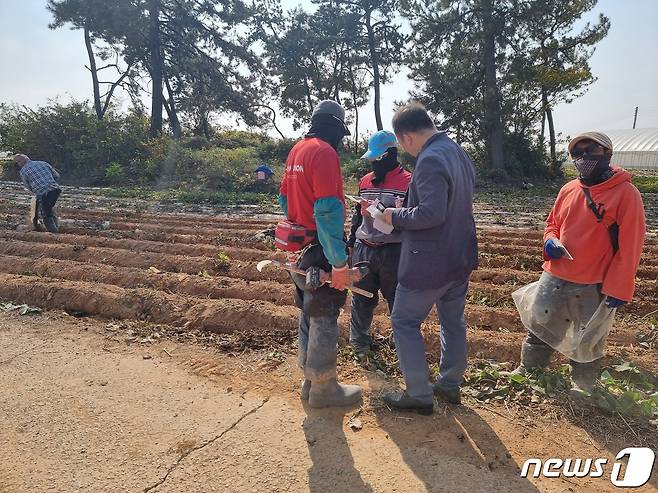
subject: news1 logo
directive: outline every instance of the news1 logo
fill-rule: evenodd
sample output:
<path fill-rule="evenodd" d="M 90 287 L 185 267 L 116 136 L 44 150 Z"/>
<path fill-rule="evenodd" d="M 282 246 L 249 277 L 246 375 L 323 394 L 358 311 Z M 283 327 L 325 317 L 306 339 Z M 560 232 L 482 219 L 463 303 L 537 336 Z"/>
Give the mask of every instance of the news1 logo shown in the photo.
<path fill-rule="evenodd" d="M 597 459 L 564 459 L 552 458 L 542 462 L 540 459 L 529 459 L 525 461 L 521 471 L 521 477 L 527 478 L 530 472 L 530 467 L 534 466 L 531 477 L 538 478 L 542 476 L 548 478 L 557 478 L 561 477 L 570 478 L 574 477 L 578 478 L 587 477 L 595 478 L 602 477 L 605 473 L 605 467 L 608 463 L 608 459 L 601 458 Z M 635 488 L 640 487 L 647 483 L 651 476 L 655 460 L 655 452 L 649 448 L 640 448 L 630 447 L 622 450 L 616 455 L 616 460 L 613 465 L 610 477 L 612 484 L 620 488 Z M 622 475 L 622 470 L 624 463 L 619 461 L 627 457 L 626 469 Z"/>

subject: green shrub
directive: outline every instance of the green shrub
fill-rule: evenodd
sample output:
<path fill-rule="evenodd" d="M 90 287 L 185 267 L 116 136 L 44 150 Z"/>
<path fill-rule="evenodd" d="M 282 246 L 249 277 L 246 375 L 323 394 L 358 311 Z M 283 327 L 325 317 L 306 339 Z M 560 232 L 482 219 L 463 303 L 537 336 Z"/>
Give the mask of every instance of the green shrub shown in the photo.
<path fill-rule="evenodd" d="M 642 176 L 633 173 L 632 183 L 638 188 L 640 192 L 645 193 L 658 193 L 658 176 L 648 176 L 650 175 Z"/>
<path fill-rule="evenodd" d="M 256 147 L 273 142 L 273 139 L 265 134 L 239 130 L 229 130 L 227 131 L 219 132 L 214 135 L 211 141 L 212 146 L 215 147 L 231 149 L 237 148 Z"/>
<path fill-rule="evenodd" d="M 125 173 L 122 165 L 118 163 L 114 162 L 107 166 L 105 173 L 105 177 L 109 183 L 118 183 L 122 181 L 125 177 Z"/>
<path fill-rule="evenodd" d="M 55 101 L 33 110 L 18 106 L 0 105 L 0 148 L 10 151 L 27 153 L 31 158 L 48 161 L 62 171 L 62 181 L 66 183 L 95 184 L 104 182 L 107 167 L 113 162 L 125 166 L 136 156 L 139 144 L 146 139 L 148 131 L 148 119 L 145 115 L 133 111 L 122 115 L 110 109 L 106 114 L 103 120 L 99 120 L 88 103 L 74 101 L 65 105 Z"/>
<path fill-rule="evenodd" d="M 210 142 L 205 136 L 192 136 L 190 137 L 184 138 L 180 141 L 182 146 L 188 149 L 206 149 L 212 146 Z"/>
<path fill-rule="evenodd" d="M 17 165 L 11 158 L 4 160 L 0 159 L 0 179 L 6 180 L 19 181 L 20 177 Z"/>
<path fill-rule="evenodd" d="M 256 148 L 251 147 L 244 148 L 215 148 L 195 152 L 194 156 L 199 162 L 202 185 L 209 189 L 235 191 L 247 190 L 254 181 L 254 172 L 259 164 L 259 156 Z"/>
<path fill-rule="evenodd" d="M 343 159 L 341 163 L 344 177 L 359 180 L 366 174 L 372 170 L 370 162 L 364 159 L 354 158 Z"/>
<path fill-rule="evenodd" d="M 271 140 L 260 145 L 258 149 L 259 156 L 262 161 L 267 163 L 271 167 L 276 167 L 284 164 L 290 151 L 297 141 L 293 139 L 280 139 L 278 140 Z"/>

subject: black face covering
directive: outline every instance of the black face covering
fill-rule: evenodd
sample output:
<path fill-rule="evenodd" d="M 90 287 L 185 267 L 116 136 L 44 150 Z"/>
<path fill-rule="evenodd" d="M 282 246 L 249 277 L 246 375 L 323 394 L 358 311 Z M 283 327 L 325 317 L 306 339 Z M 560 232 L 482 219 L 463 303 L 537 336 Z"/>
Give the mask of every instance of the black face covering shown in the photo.
<path fill-rule="evenodd" d="M 310 130 L 306 135 L 306 137 L 314 137 L 319 138 L 330 144 L 333 148 L 337 150 L 340 143 L 345 135 L 347 135 L 345 131 L 345 125 L 338 119 L 332 115 L 324 114 L 318 114 L 312 117 Z"/>
<path fill-rule="evenodd" d="M 573 160 L 575 166 L 580 174 L 580 181 L 587 186 L 592 186 L 603 182 L 610 178 L 614 173 L 610 167 L 611 155 L 598 155 L 584 154 Z"/>
<path fill-rule="evenodd" d="M 372 181 L 373 185 L 377 186 L 385 180 L 387 173 L 399 166 L 397 155 L 397 147 L 392 147 L 387 149 L 387 152 L 380 158 L 372 162 L 372 168 L 374 173 L 374 177 Z"/>

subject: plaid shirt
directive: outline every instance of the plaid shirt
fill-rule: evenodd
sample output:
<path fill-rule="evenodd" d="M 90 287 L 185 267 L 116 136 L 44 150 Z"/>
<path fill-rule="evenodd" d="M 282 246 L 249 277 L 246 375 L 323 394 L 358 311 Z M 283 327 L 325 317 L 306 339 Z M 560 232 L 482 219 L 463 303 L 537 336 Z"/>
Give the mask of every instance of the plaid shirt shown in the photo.
<path fill-rule="evenodd" d="M 38 197 L 42 196 L 51 191 L 60 188 L 56 181 L 60 176 L 49 163 L 42 161 L 34 161 L 30 160 L 20 170 L 20 175 L 22 180 L 26 187 Z"/>

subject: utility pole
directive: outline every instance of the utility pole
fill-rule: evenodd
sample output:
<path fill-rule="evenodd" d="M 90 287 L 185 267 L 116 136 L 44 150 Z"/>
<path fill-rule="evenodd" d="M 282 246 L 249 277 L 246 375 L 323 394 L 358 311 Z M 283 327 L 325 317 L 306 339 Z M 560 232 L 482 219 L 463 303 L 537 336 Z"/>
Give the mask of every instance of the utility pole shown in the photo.
<path fill-rule="evenodd" d="M 638 112 L 639 107 L 637 106 L 636 106 L 634 115 L 633 128 L 634 129 L 636 128 L 636 124 L 637 120 Z"/>

